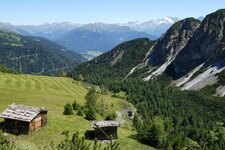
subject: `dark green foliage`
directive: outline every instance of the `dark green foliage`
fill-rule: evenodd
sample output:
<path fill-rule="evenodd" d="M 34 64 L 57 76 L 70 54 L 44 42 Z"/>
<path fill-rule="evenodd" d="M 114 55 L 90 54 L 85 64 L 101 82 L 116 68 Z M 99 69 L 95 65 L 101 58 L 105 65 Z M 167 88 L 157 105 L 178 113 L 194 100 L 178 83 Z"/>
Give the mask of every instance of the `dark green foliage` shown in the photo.
<path fill-rule="evenodd" d="M 67 103 L 64 107 L 64 111 L 63 114 L 66 115 L 73 115 L 74 114 L 72 105 L 68 103 L 68 105 Z"/>
<path fill-rule="evenodd" d="M 73 71 L 68 74 L 72 77 L 78 80 L 80 75 L 84 76 L 84 81 L 97 85 L 103 85 L 108 89 L 115 91 L 120 91 L 122 81 L 125 77 L 130 71 L 130 70 L 138 64 L 141 63 L 146 54 L 154 43 L 149 40 L 145 38 L 141 39 L 138 39 L 130 41 L 124 43 L 119 45 L 109 52 L 105 53 L 94 59 L 86 63 L 84 63 L 79 66 Z"/>
<path fill-rule="evenodd" d="M 79 109 L 80 107 L 76 100 L 74 100 L 73 105 L 72 103 L 73 108 L 75 111 Z"/>
<path fill-rule="evenodd" d="M 68 71 L 75 67 L 86 60 L 81 56 L 72 51 L 69 50 L 46 39 L 39 37 L 23 36 L 12 32 L 4 31 L 0 30 L 0 63 L 14 70 L 19 73 L 30 73 L 50 75 L 55 74 L 53 75 L 58 75 L 60 71 Z"/>
<path fill-rule="evenodd" d="M 74 134 L 73 135 L 71 140 L 69 137 L 69 133 L 70 132 L 66 131 L 63 133 L 65 136 L 64 142 L 63 140 L 59 145 L 58 143 L 57 149 L 60 150 L 66 150 L 64 149 L 69 150 L 90 150 L 91 148 L 91 144 L 89 144 L 86 142 L 85 141 L 84 137 L 82 138 L 79 137 L 78 132 Z M 95 143 L 94 148 L 95 146 L 98 143 Z"/>
<path fill-rule="evenodd" d="M 119 144 L 110 140 L 110 143 L 106 145 L 107 146 L 97 143 L 97 141 L 94 141 L 93 145 L 85 141 L 84 137 L 80 137 L 78 132 L 74 133 L 71 139 L 69 136 L 69 132 L 68 131 L 64 131 L 62 134 L 66 137 L 65 138 L 62 142 L 57 145 L 56 149 L 59 150 L 119 150 Z"/>
<path fill-rule="evenodd" d="M 77 115 L 82 116 L 84 115 L 83 109 L 79 107 L 77 111 Z"/>
<path fill-rule="evenodd" d="M 187 146 L 192 147 L 196 146 L 189 143 L 187 145 L 187 138 L 197 142 L 202 148 L 212 149 L 220 144 L 217 143 L 223 143 L 225 135 L 221 133 L 218 129 L 224 128 L 223 125 L 217 123 L 222 121 L 222 124 L 224 123 L 225 111 L 224 109 L 225 105 L 224 99 L 206 95 L 198 92 L 187 91 L 183 92 L 178 89 L 169 87 L 156 81 L 143 82 L 142 80 L 133 79 L 129 79 L 123 83 L 123 90 L 125 90 L 127 94 L 127 99 L 134 104 L 135 104 L 142 119 L 136 115 L 134 118 L 134 125 L 138 132 L 138 139 L 142 142 L 146 143 L 152 146 L 164 148 L 181 149 Z M 154 120 L 155 116 L 162 116 L 161 117 Z"/>
<path fill-rule="evenodd" d="M 9 68 L 3 65 L 0 65 L 0 72 L 5 73 L 14 73 L 14 71 L 13 71 Z"/>
<path fill-rule="evenodd" d="M 105 119 L 106 120 L 115 120 L 117 116 L 118 115 L 114 112 L 110 112 L 112 113 L 109 113 Z"/>
<path fill-rule="evenodd" d="M 90 120 L 95 120 L 96 118 L 96 114 L 94 110 L 92 109 L 88 109 L 85 115 L 85 119 Z"/>

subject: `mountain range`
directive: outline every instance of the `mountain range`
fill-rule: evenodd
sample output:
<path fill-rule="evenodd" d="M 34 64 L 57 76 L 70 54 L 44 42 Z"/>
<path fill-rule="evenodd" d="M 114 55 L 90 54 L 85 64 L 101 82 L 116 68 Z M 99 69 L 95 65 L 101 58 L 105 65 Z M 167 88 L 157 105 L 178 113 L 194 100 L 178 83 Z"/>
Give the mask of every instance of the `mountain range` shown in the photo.
<path fill-rule="evenodd" d="M 179 20 L 179 18 L 173 17 L 171 17 L 167 16 L 167 17 L 160 19 L 155 19 L 144 22 L 135 21 L 133 22 L 129 22 L 124 24 L 120 24 L 126 26 L 127 26 L 136 31 L 146 32 L 154 35 L 158 37 L 159 37 L 163 34 L 164 34 L 167 29 L 173 24 Z"/>
<path fill-rule="evenodd" d="M 108 84 L 101 78 L 97 78 L 101 76 L 110 78 L 113 73 L 118 75 L 112 75 L 111 81 L 122 81 L 128 77 L 133 77 L 133 76 L 141 78 L 146 81 L 159 78 L 163 75 L 170 76 L 172 85 L 179 87 L 183 90 L 199 90 L 210 86 L 214 86 L 214 94 L 221 96 L 225 95 L 225 85 L 223 80 L 225 65 L 225 57 L 224 53 L 225 47 L 225 9 L 221 9 L 205 17 L 202 22 L 194 18 L 187 18 L 174 23 L 157 41 L 145 41 L 148 45 L 144 51 L 140 51 L 141 55 L 138 59 L 139 60 L 132 63 L 128 62 L 131 59 L 130 54 L 140 49 L 143 45 L 144 41 L 138 43 L 139 39 L 130 41 L 118 46 L 123 48 L 115 50 L 115 49 L 96 58 L 91 61 L 81 65 L 71 72 L 71 76 L 75 78 L 80 74 L 84 77 L 86 81 L 98 84 Z M 129 64 L 126 69 L 119 64 Z M 136 47 L 128 47 L 134 43 L 136 43 Z M 107 60 L 105 64 L 104 58 Z"/>
<path fill-rule="evenodd" d="M 156 39 L 164 33 L 172 24 L 178 20 L 178 18 L 167 17 L 162 19 L 152 20 L 145 22 L 137 22 L 139 21 L 124 23 L 112 24 L 100 23 L 82 24 L 78 24 L 67 22 L 57 23 L 38 25 L 14 25 L 7 23 L 0 22 L 0 29 L 7 29 L 26 36 L 40 36 L 56 42 L 60 44 L 69 49 L 81 54 L 87 58 L 90 59 L 94 57 L 111 49 L 117 45 L 126 41 L 131 40 L 137 38 L 148 38 L 152 40 Z"/>
<path fill-rule="evenodd" d="M 59 45 L 47 39 L 40 37 L 27 36 L 23 36 L 14 32 L 6 30 L 0 30 L 0 63 L 12 69 L 16 72 L 23 73 L 31 73 L 36 74 L 53 75 L 51 74 L 57 75 L 61 71 L 68 71 L 75 67 L 86 60 L 85 58 L 78 54 L 65 48 L 65 47 Z"/>

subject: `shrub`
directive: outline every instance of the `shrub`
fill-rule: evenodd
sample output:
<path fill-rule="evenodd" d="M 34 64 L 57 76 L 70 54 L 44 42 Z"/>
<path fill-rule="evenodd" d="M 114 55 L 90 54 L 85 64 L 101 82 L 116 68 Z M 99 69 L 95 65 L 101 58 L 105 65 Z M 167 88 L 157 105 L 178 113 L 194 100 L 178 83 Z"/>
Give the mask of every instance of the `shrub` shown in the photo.
<path fill-rule="evenodd" d="M 113 113 L 109 113 L 107 117 L 106 116 L 105 120 L 115 120 L 117 116 L 117 115 L 114 111 Z"/>
<path fill-rule="evenodd" d="M 68 103 L 68 105 L 67 103 L 64 107 L 64 111 L 63 114 L 66 115 L 73 115 L 73 109 L 72 105 Z"/>
<path fill-rule="evenodd" d="M 86 113 L 85 119 L 86 118 L 88 120 L 95 120 L 96 119 L 96 115 L 94 110 L 92 109 L 88 109 Z"/>
<path fill-rule="evenodd" d="M 69 137 L 69 133 L 68 131 L 64 131 L 62 134 L 65 136 L 64 140 L 60 142 L 60 143 L 55 146 L 51 147 L 51 149 L 62 150 L 118 150 L 120 149 L 119 144 L 118 142 L 110 140 L 110 142 L 111 143 L 102 145 L 103 144 L 99 143 L 96 141 L 95 140 L 93 144 L 89 143 L 91 142 L 86 141 L 84 137 L 80 137 L 78 132 L 77 132 L 71 137 Z"/>
<path fill-rule="evenodd" d="M 82 116 L 84 115 L 83 109 L 82 108 L 78 108 L 77 113 L 77 115 Z"/>

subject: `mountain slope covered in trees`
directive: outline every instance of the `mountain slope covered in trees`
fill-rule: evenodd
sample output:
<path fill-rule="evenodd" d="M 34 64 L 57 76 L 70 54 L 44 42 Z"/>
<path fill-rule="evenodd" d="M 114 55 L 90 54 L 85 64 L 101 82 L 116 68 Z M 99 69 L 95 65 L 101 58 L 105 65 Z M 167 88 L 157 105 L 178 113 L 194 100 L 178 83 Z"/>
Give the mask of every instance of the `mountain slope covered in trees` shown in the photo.
<path fill-rule="evenodd" d="M 105 53 L 94 59 L 86 63 L 84 63 L 79 66 L 69 73 L 70 76 L 74 78 L 79 80 L 79 76 L 81 75 L 84 77 L 84 81 L 99 85 L 103 84 L 108 88 L 115 88 L 113 89 L 118 91 L 120 82 L 123 80 L 133 67 L 142 62 L 142 60 L 146 55 L 146 54 L 150 49 L 152 46 L 154 42 L 153 42 L 146 38 L 141 38 L 143 39 L 138 39 L 129 41 L 119 45 L 113 49 L 109 52 Z"/>
<path fill-rule="evenodd" d="M 61 70 L 67 71 L 87 60 L 78 54 L 63 47 L 53 42 L 43 38 L 39 37 L 23 36 L 10 31 L 4 30 L 0 30 L 0 63 L 12 69 L 17 72 L 26 73 L 44 74 L 48 75 L 53 74 L 57 74 Z"/>
<path fill-rule="evenodd" d="M 177 82 L 176 78 L 181 77 L 183 82 L 190 80 L 203 79 L 197 76 L 203 73 L 207 79 L 212 75 L 218 76 L 218 84 L 224 85 L 224 57 L 223 53 L 224 49 L 224 40 L 225 10 L 220 10 L 207 16 L 202 23 L 192 18 L 189 18 L 174 24 L 168 32 L 157 41 L 153 42 L 149 41 L 151 44 L 142 56 L 139 63 L 131 64 L 126 63 L 131 71 L 127 71 L 130 76 L 124 80 L 126 74 L 122 75 L 118 78 L 115 68 L 109 66 L 113 61 L 114 55 L 106 59 L 112 61 L 102 61 L 101 67 L 107 69 L 108 74 L 104 75 L 104 70 L 99 68 L 98 58 L 103 59 L 105 55 L 96 58 L 95 61 L 87 62 L 83 67 L 82 65 L 69 74 L 74 77 L 84 76 L 85 81 L 96 84 L 102 84 L 115 92 L 121 91 L 125 92 L 125 98 L 137 107 L 138 111 L 133 120 L 137 132 L 136 139 L 145 144 L 161 149 L 173 149 L 177 150 L 184 149 L 205 149 L 209 150 L 220 149 L 225 149 L 225 144 L 224 97 L 213 96 L 213 90 L 208 87 L 203 88 L 198 91 L 182 91 L 175 86 L 171 86 L 171 83 Z M 148 80 L 143 80 L 143 78 L 150 75 L 169 60 L 169 62 L 161 73 Z M 117 84 L 110 84 L 104 80 L 106 75 L 108 77 L 107 81 L 117 82 Z M 198 70 L 190 76 L 188 73 L 194 69 Z M 126 65 L 119 70 L 127 70 Z M 127 62 L 128 58 L 119 61 Z M 170 59 L 169 55 L 173 56 L 173 59 Z M 123 66 L 116 66 L 117 69 Z"/>

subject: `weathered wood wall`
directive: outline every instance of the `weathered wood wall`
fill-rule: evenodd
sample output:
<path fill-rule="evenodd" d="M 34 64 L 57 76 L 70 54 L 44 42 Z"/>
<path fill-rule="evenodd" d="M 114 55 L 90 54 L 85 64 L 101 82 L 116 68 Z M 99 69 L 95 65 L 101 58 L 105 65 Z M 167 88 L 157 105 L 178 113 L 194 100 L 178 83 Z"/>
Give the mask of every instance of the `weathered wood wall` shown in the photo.
<path fill-rule="evenodd" d="M 29 127 L 29 132 L 32 132 L 42 127 L 41 120 L 41 115 L 38 116 L 30 122 Z"/>
<path fill-rule="evenodd" d="M 46 125 L 47 123 L 47 112 L 42 112 L 41 115 L 41 121 L 42 127 Z"/>
<path fill-rule="evenodd" d="M 35 119 L 30 122 L 29 128 L 29 132 L 31 132 L 35 131 L 40 128 L 46 125 L 47 123 L 47 112 L 43 112 L 39 114 Z"/>
<path fill-rule="evenodd" d="M 43 112 L 41 113 L 33 119 L 30 123 L 28 122 L 21 121 L 17 120 L 9 119 L 5 119 L 4 126 L 4 130 L 11 133 L 16 134 L 27 134 L 31 132 L 35 131 L 40 128 L 46 125 L 47 123 L 47 112 Z"/>

